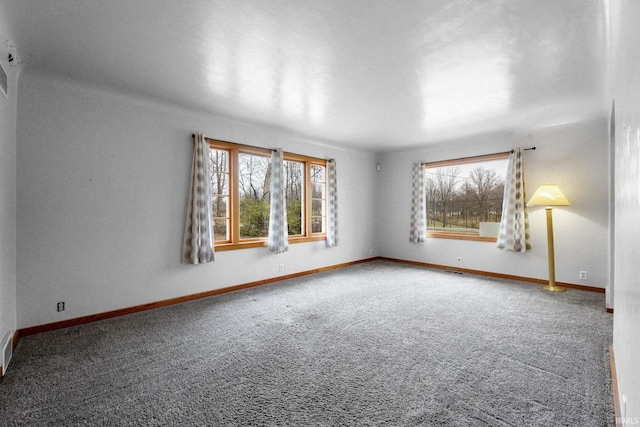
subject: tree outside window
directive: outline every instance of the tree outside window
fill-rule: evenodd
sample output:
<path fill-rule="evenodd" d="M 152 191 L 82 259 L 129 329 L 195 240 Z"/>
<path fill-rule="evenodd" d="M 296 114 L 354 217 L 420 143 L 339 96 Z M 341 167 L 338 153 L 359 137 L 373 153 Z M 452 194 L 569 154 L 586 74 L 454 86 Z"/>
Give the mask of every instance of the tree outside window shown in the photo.
<path fill-rule="evenodd" d="M 427 188 L 427 229 L 429 237 L 458 238 L 476 240 L 496 240 L 502 213 L 504 186 L 504 179 L 508 162 L 508 153 L 504 154 L 488 156 L 452 161 L 425 164 Z"/>
<path fill-rule="evenodd" d="M 239 145 L 222 141 L 210 140 L 211 185 L 215 240 L 216 246 L 225 249 L 260 246 L 266 243 L 269 230 L 271 159 L 269 150 Z M 326 191 L 325 172 L 326 164 L 324 160 L 285 153 L 284 166 L 285 191 L 287 211 L 288 233 L 292 242 L 324 239 L 326 224 Z"/>

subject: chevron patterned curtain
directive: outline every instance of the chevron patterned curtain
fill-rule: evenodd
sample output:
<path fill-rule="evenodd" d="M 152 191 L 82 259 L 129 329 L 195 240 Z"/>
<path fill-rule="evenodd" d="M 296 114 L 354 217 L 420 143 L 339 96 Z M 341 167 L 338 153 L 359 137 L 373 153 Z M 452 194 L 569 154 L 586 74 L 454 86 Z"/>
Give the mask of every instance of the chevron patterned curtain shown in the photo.
<path fill-rule="evenodd" d="M 268 250 L 273 253 L 283 253 L 288 251 L 288 226 L 286 204 L 285 184 L 284 177 L 284 162 L 282 149 L 273 150 L 271 161 L 270 200 L 269 232 L 268 233 Z"/>
<path fill-rule="evenodd" d="M 410 233 L 410 242 L 418 244 L 425 243 L 426 241 L 426 182 L 424 166 L 420 163 L 414 163 L 412 171 L 412 191 L 411 210 Z"/>
<path fill-rule="evenodd" d="M 326 244 L 327 247 L 336 247 L 338 243 L 337 228 L 337 180 L 336 163 L 335 159 L 331 159 L 326 162 L 327 174 L 327 221 Z"/>
<path fill-rule="evenodd" d="M 528 209 L 526 205 L 524 165 L 524 148 L 520 147 L 513 150 L 510 155 L 504 192 L 502 215 L 499 234 L 497 240 L 497 247 L 500 249 L 517 252 L 525 252 L 531 249 L 529 228 Z"/>
<path fill-rule="evenodd" d="M 183 247 L 183 263 L 190 264 L 200 264 L 214 261 L 212 204 L 210 182 L 209 145 L 202 133 L 194 133 L 194 148 L 191 183 Z"/>

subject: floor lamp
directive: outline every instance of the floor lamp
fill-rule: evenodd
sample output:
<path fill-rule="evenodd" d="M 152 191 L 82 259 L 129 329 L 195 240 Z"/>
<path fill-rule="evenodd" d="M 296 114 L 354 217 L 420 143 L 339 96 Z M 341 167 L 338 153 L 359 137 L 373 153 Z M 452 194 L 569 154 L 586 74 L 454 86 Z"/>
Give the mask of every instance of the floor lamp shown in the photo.
<path fill-rule="evenodd" d="M 570 203 L 556 184 L 546 184 L 539 187 L 527 203 L 527 206 L 545 206 L 547 226 L 548 260 L 549 270 L 549 283 L 542 289 L 552 292 L 563 292 L 566 290 L 555 285 L 554 245 L 553 236 L 552 206 L 568 206 Z"/>

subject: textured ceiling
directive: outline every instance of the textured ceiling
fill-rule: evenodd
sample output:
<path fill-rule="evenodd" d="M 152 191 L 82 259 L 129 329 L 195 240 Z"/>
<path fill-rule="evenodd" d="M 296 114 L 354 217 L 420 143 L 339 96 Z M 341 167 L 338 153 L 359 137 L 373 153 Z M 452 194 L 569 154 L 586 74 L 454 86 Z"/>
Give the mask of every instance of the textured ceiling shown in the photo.
<path fill-rule="evenodd" d="M 523 130 L 575 120 L 599 113 L 603 106 L 607 37 L 605 0 L 454 0 L 123 0 L 0 0 L 0 9 L 24 67 L 50 71 L 101 86 L 161 98 L 226 117 L 264 125 L 296 135 L 359 148 L 382 150 L 427 144 L 465 135 L 506 129 Z"/>

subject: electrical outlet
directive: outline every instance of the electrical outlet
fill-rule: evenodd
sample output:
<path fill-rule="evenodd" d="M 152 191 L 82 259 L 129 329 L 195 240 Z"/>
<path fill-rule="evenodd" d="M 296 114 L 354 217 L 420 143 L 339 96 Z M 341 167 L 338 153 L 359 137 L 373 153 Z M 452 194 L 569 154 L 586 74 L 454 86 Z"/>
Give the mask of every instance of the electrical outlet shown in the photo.
<path fill-rule="evenodd" d="M 373 255 L 374 250 L 372 249 L 374 248 L 370 248 L 369 253 L 371 255 Z"/>
<path fill-rule="evenodd" d="M 60 312 L 65 310 L 65 302 L 58 302 L 57 305 L 57 312 Z"/>
<path fill-rule="evenodd" d="M 588 276 L 588 272 L 586 271 L 580 271 L 579 274 L 579 279 L 582 280 L 587 280 Z"/>
<path fill-rule="evenodd" d="M 462 264 L 462 257 L 457 257 L 456 261 L 459 266 Z"/>
<path fill-rule="evenodd" d="M 284 264 L 280 264 L 279 267 L 279 272 L 284 272 Z"/>

